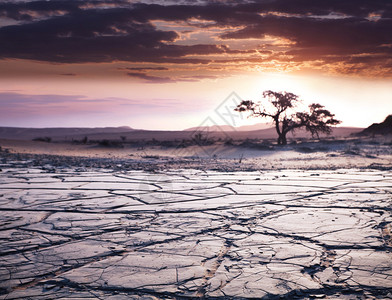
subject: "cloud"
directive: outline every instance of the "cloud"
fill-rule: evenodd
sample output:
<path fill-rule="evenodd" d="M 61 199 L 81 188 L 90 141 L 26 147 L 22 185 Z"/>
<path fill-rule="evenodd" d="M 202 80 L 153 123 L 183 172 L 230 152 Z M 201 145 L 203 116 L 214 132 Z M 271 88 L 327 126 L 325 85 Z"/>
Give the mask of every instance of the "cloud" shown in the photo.
<path fill-rule="evenodd" d="M 146 99 L 137 99 L 117 97 L 91 98 L 81 95 L 38 94 L 24 94 L 20 92 L 0 92 L 0 117 L 2 126 L 29 127 L 76 127 L 85 127 L 108 126 L 129 124 L 135 126 L 139 121 L 141 127 L 153 124 L 163 116 L 171 120 L 167 115 L 190 113 L 194 113 L 196 107 L 191 103 L 184 103 L 183 99 L 161 98 L 149 98 L 146 106 Z"/>
<path fill-rule="evenodd" d="M 176 81 L 169 77 L 163 77 L 147 75 L 146 73 L 132 72 L 128 72 L 127 74 L 128 76 L 140 79 L 142 79 L 150 83 L 165 83 L 176 82 Z"/>
<path fill-rule="evenodd" d="M 249 64 L 276 61 L 297 66 L 301 62 L 321 62 L 335 71 L 345 65 L 358 73 L 365 73 L 372 69 L 372 64 L 376 63 L 380 76 L 388 76 L 392 50 L 392 2 L 388 0 L 334 0 L 324 1 L 306 0 L 232 1 L 148 1 L 133 3 L 124 0 L 106 1 L 91 0 L 81 1 L 77 0 L 71 1 L 46 1 L 6 2 L 0 4 L 0 16 L 16 20 L 17 24 L 0 27 L 0 59 L 16 58 L 59 63 L 93 63 L 108 62 L 153 63 L 162 65 L 146 68 L 138 67 L 130 68 L 128 76 L 152 82 L 173 82 L 170 76 L 154 76 L 144 73 L 152 71 L 172 71 L 166 64 L 201 65 L 206 70 L 213 64 L 224 64 L 237 61 L 247 61 Z M 211 28 L 212 36 L 203 43 L 179 34 L 192 28 L 199 30 Z M 265 42 L 269 40 L 283 39 L 289 42 L 284 47 L 272 46 Z M 158 20 L 172 23 L 170 29 L 153 24 Z M 263 48 L 253 46 L 248 40 L 259 40 Z M 243 42 L 242 48 L 229 46 L 235 42 Z M 361 55 L 367 59 L 359 59 Z"/>
<path fill-rule="evenodd" d="M 0 16 L 5 17 L 16 20 L 23 21 L 30 21 L 34 20 L 37 16 L 41 17 L 45 17 L 52 16 L 57 13 L 57 14 L 67 12 L 65 13 L 73 12 L 79 10 L 80 1 L 33 1 L 29 2 L 10 2 L 0 3 Z"/>
<path fill-rule="evenodd" d="M 196 82 L 200 80 L 209 79 L 217 79 L 218 77 L 219 76 L 209 75 L 194 75 L 166 77 L 154 76 L 139 72 L 128 72 L 127 74 L 128 76 L 144 80 L 147 83 L 165 83 L 186 82 Z"/>
<path fill-rule="evenodd" d="M 378 53 L 381 45 L 391 43 L 392 39 L 389 31 L 392 27 L 392 20 L 385 20 L 376 22 L 372 22 L 359 18 L 328 19 L 310 18 L 283 17 L 275 16 L 267 16 L 261 18 L 257 24 L 249 25 L 239 30 L 228 32 L 220 36 L 225 39 L 238 39 L 263 38 L 267 35 L 283 38 L 295 42 L 295 48 L 308 48 L 311 50 L 323 49 L 328 54 L 332 54 L 345 52 L 352 53 L 371 50 Z"/>
<path fill-rule="evenodd" d="M 157 29 L 144 17 L 139 15 L 137 8 L 127 7 L 100 9 L 68 9 L 67 13 L 46 18 L 37 18 L 27 22 L 0 28 L 0 40 L 5 41 L 0 49 L 0 58 L 16 58 L 65 63 L 102 62 L 124 61 L 133 62 L 148 62 L 189 63 L 193 64 L 208 63 L 208 60 L 189 58 L 184 57 L 191 55 L 203 55 L 223 53 L 227 50 L 217 45 L 202 44 L 190 45 L 181 45 L 167 44 L 173 42 L 180 36 L 174 31 L 165 31 Z M 3 7 L 3 14 L 10 16 L 16 15 L 19 19 L 22 10 L 12 14 Z"/>
<path fill-rule="evenodd" d="M 0 40 L 6 41 L 0 49 L 0 57 L 30 59 L 57 62 L 68 62 L 72 63 L 81 62 L 99 62 L 119 60 L 129 61 L 146 60 L 164 46 L 163 41 L 173 41 L 178 35 L 172 31 L 163 31 L 157 30 L 150 24 L 145 23 L 141 24 L 133 20 L 129 11 L 114 9 L 106 9 L 104 10 L 94 10 L 80 11 L 70 14 L 18 25 L 8 26 L 0 28 Z"/>
<path fill-rule="evenodd" d="M 138 71 L 165 71 L 169 70 L 169 68 L 163 67 L 128 67 L 126 68 L 119 68 L 119 70 L 123 70 Z"/>
<path fill-rule="evenodd" d="M 130 114 L 147 109 L 144 100 L 121 98 L 116 97 L 102 98 L 91 98 L 81 95 L 68 95 L 46 94 L 34 95 L 15 92 L 0 92 L 0 117 L 2 121 L 7 121 L 15 119 L 19 119 L 37 117 L 71 116 L 73 117 L 77 114 L 102 114 L 110 112 L 124 113 L 124 105 L 130 109 L 126 111 Z M 165 109 L 178 106 L 178 102 L 171 99 L 162 99 L 156 100 L 152 99 L 149 103 L 147 110 L 159 112 Z"/>

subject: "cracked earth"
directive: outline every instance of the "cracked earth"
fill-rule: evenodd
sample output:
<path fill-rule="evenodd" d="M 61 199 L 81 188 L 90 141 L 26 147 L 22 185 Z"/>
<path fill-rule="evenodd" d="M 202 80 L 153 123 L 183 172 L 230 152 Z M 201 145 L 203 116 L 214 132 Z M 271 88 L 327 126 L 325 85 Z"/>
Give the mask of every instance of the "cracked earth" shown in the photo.
<path fill-rule="evenodd" d="M 28 166 L 10 163 L 0 165 L 0 299 L 55 299 L 62 298 L 95 299 L 153 299 L 216 298 L 301 299 L 392 299 L 392 244 L 391 235 L 392 173 L 387 171 L 371 170 L 299 171 L 293 170 L 271 171 L 224 172 L 192 170 L 174 170 L 154 173 L 143 171 L 116 171 L 108 169 L 48 168 Z"/>

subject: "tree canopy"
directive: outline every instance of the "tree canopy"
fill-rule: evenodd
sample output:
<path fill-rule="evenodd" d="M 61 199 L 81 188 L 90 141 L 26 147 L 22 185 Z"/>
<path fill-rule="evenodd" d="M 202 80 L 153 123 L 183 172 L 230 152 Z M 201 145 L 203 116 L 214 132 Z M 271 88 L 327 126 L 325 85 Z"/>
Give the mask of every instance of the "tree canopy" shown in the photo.
<path fill-rule="evenodd" d="M 279 145 L 287 145 L 287 133 L 295 130 L 299 128 L 304 128 L 311 133 L 313 137 L 317 136 L 318 138 L 320 133 L 330 134 L 332 130 L 331 127 L 341 123 L 341 121 L 335 119 L 333 114 L 322 105 L 317 103 L 309 104 L 309 111 L 295 111 L 301 101 L 297 95 L 287 92 L 276 92 L 269 90 L 263 92 L 263 96 L 267 101 L 256 103 L 251 100 L 243 100 L 234 110 L 241 112 L 249 111 L 253 117 L 271 118 L 275 126 L 278 136 L 278 140 L 277 141 Z"/>

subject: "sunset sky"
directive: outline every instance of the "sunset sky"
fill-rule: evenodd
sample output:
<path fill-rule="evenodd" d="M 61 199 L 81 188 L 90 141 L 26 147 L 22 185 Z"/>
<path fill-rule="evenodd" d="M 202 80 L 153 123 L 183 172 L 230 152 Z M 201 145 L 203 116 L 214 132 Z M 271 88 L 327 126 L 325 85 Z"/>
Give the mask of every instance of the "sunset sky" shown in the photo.
<path fill-rule="evenodd" d="M 0 1 L 0 126 L 33 127 L 85 127 L 124 126 L 147 129 L 182 129 L 199 125 L 208 117 L 218 124 L 225 124 L 225 120 L 218 115 L 216 110 L 233 91 L 243 99 L 262 100 L 263 90 L 288 91 L 297 94 L 307 104 L 318 101 L 343 121 L 342 126 L 366 127 L 375 122 L 381 122 L 392 110 L 392 0 L 318 0 L 206 1 L 196 0 L 168 1 L 103 1 L 99 0 L 19 1 Z M 243 120 L 239 125 L 262 120 Z"/>

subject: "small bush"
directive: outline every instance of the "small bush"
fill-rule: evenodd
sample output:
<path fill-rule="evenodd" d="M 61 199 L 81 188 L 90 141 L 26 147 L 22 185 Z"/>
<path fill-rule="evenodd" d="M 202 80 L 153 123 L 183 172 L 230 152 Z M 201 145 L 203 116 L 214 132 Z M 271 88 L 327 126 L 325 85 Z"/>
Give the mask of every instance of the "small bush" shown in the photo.
<path fill-rule="evenodd" d="M 161 157 L 158 155 L 144 155 L 146 156 L 142 156 L 142 158 L 149 159 L 158 159 Z"/>
<path fill-rule="evenodd" d="M 119 142 L 115 141 L 111 141 L 104 139 L 106 140 L 99 141 L 98 143 L 100 146 L 112 148 L 123 148 L 123 144 Z"/>
<path fill-rule="evenodd" d="M 203 134 L 204 133 L 198 132 L 192 137 L 192 140 L 193 144 L 201 146 L 212 145 L 216 142 L 211 138 L 208 138 L 208 136 Z"/>
<path fill-rule="evenodd" d="M 38 137 L 31 140 L 34 141 L 45 142 L 49 143 L 53 140 L 52 139 L 51 137 Z"/>
<path fill-rule="evenodd" d="M 234 142 L 232 138 L 227 138 L 229 139 L 226 139 L 224 143 L 226 146 L 230 146 L 234 145 Z"/>
<path fill-rule="evenodd" d="M 169 148 L 174 148 L 179 146 L 179 142 L 177 141 L 162 141 L 158 144 L 162 147 Z"/>

